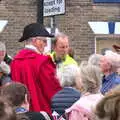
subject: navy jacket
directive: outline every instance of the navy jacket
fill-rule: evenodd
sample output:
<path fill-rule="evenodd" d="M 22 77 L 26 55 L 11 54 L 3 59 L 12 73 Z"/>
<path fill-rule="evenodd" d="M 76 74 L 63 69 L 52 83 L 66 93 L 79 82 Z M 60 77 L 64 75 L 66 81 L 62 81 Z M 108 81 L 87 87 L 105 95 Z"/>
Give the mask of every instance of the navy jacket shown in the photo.
<path fill-rule="evenodd" d="M 53 96 L 51 105 L 52 111 L 52 112 L 55 111 L 60 115 L 64 114 L 65 110 L 66 109 L 70 107 L 75 102 L 79 99 L 81 94 L 80 93 L 77 89 L 70 87 L 66 87 L 64 88 L 57 93 Z"/>

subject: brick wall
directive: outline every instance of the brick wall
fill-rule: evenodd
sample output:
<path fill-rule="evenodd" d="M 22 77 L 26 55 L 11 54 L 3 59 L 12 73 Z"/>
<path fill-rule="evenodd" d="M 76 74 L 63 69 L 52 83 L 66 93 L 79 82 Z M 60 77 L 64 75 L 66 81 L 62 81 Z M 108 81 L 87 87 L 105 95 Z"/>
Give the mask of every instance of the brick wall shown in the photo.
<path fill-rule="evenodd" d="M 63 32 L 70 36 L 70 40 L 71 46 L 74 48 L 75 52 L 75 58 L 79 63 L 81 60 L 85 60 L 87 59 L 89 55 L 93 53 L 95 48 L 95 44 L 94 40 L 95 36 L 91 30 L 88 24 L 88 21 L 120 21 L 120 4 L 94 4 L 93 5 L 92 0 L 65 0 L 66 2 L 66 11 L 64 15 L 55 16 L 56 22 L 57 27 Z M 21 35 L 24 26 L 29 23 L 34 22 L 36 21 L 37 9 L 37 0 L 3 0 L 1 1 L 0 2 L 0 17 L 1 21 L 3 19 L 8 20 L 8 24 L 2 33 L 0 33 L 0 39 L 1 41 L 5 41 L 8 49 L 8 53 L 13 56 L 19 49 L 23 47 L 23 43 L 19 43 L 17 42 Z M 48 28 L 50 25 L 50 17 L 45 17 L 44 22 L 44 23 Z"/>
<path fill-rule="evenodd" d="M 0 39 L 1 41 L 5 41 L 6 45 L 7 45 L 8 53 L 13 56 L 14 55 L 15 55 L 18 50 L 23 47 L 23 43 L 19 43 L 17 42 L 20 37 L 23 34 L 21 34 L 23 30 L 23 28 L 26 24 L 36 21 L 36 8 L 37 10 L 36 5 L 37 3 L 32 0 L 1 0 L 0 3 L 0 20 L 8 20 L 8 23 L 6 27 L 2 33 L 0 33 Z"/>
<path fill-rule="evenodd" d="M 90 54 L 94 53 L 95 49 L 95 36 L 91 30 L 88 24 L 88 21 L 120 21 L 120 4 L 94 4 L 93 5 L 92 0 L 66 0 L 66 11 L 65 15 L 56 16 L 56 23 L 58 28 L 63 32 L 69 35 L 70 37 L 70 41 L 72 46 L 75 50 L 75 55 L 76 53 L 75 59 L 80 62 L 82 60 L 86 60 Z M 45 18 L 45 24 L 49 26 L 50 22 L 50 18 L 48 17 L 49 18 Z M 115 35 L 113 40 L 116 39 Z M 118 35 L 117 38 L 118 40 Z M 109 38 L 109 35 L 108 36 Z M 120 41 L 120 38 L 119 39 Z"/>

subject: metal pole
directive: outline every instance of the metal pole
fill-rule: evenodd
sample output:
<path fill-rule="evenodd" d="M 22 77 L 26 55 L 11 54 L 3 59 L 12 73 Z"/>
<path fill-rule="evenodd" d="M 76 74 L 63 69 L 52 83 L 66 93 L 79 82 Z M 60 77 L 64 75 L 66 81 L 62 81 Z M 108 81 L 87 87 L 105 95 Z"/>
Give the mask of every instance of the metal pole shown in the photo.
<path fill-rule="evenodd" d="M 95 51 L 94 51 L 96 55 L 97 49 L 97 44 L 96 46 L 97 42 L 96 39 L 97 41 L 97 37 L 95 35 Z"/>
<path fill-rule="evenodd" d="M 56 23 L 55 22 L 55 16 L 52 16 L 51 19 L 51 33 L 54 34 L 55 34 Z"/>
<path fill-rule="evenodd" d="M 44 0 L 36 0 L 38 1 L 37 10 L 37 22 L 41 24 L 44 24 L 43 15 L 44 4 Z"/>
<path fill-rule="evenodd" d="M 56 24 L 55 21 L 55 16 L 51 16 L 51 21 L 50 26 L 51 30 L 51 34 L 55 35 Z M 53 51 L 53 42 L 55 41 L 51 40 L 50 43 L 51 41 L 51 51 Z"/>

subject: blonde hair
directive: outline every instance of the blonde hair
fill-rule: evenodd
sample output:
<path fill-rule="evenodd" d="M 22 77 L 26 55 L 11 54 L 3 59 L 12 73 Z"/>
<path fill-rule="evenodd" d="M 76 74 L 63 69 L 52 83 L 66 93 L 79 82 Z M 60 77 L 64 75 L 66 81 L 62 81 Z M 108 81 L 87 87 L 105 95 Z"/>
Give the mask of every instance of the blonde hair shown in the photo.
<path fill-rule="evenodd" d="M 97 104 L 95 112 L 94 112 L 96 116 L 96 120 L 119 120 L 120 118 L 120 108 L 119 110 L 120 106 L 120 91 L 113 91 L 115 92 L 111 92 L 110 94 L 105 95 L 105 97 Z"/>
<path fill-rule="evenodd" d="M 84 92 L 97 93 L 100 88 L 101 82 L 101 73 L 100 68 L 94 65 L 90 64 L 86 63 L 88 62 L 82 61 L 80 67 L 80 74 L 82 85 Z"/>

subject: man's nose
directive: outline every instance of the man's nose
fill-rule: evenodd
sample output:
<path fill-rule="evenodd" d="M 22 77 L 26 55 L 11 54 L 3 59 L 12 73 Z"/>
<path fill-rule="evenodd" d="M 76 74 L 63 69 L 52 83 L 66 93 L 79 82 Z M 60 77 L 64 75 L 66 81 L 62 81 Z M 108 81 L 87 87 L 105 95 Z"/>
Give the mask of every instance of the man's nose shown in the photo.
<path fill-rule="evenodd" d="M 46 43 L 45 41 L 44 46 L 47 46 L 47 42 Z"/>
<path fill-rule="evenodd" d="M 47 40 L 44 40 L 44 46 L 47 46 Z"/>

